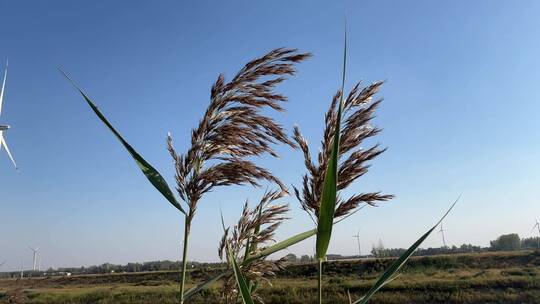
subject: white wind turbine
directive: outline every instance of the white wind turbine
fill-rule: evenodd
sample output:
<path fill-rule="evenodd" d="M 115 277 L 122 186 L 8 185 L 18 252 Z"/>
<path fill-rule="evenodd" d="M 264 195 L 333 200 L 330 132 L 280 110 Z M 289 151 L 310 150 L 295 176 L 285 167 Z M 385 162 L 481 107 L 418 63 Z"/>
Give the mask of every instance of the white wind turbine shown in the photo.
<path fill-rule="evenodd" d="M 360 238 L 360 234 L 359 236 L 360 229 L 359 229 L 357 234 L 352 236 L 352 237 L 357 239 L 358 249 L 358 256 L 360 259 L 361 253 L 361 249 Z"/>
<path fill-rule="evenodd" d="M 24 264 L 22 260 L 21 259 L 20 272 L 20 279 L 23 279 L 24 275 Z"/>
<path fill-rule="evenodd" d="M 38 255 L 39 248 L 35 248 L 28 246 L 29 249 L 33 251 L 33 271 L 34 271 L 38 270 L 36 269 L 37 265 L 37 253 Z"/>
<path fill-rule="evenodd" d="M 11 128 L 10 127 L 9 125 L 0 125 L 0 151 L 2 150 L 2 146 L 6 151 L 9 157 L 16 169 L 17 169 L 17 166 L 5 140 L 3 136 L 4 131 L 6 131 Z M 6 68 L 5 66 L 4 76 L 0 90 L 0 115 L 1 115 L 3 100 L 7 76 L 8 62 L 6 62 Z"/>
<path fill-rule="evenodd" d="M 446 248 L 447 246 L 446 244 L 444 232 L 442 223 L 441 222 L 440 227 L 439 233 L 441 233 L 444 247 Z"/>
<path fill-rule="evenodd" d="M 535 219 L 535 224 L 532 229 L 534 232 L 535 227 L 538 231 L 539 236 L 538 241 L 538 248 L 540 248 L 540 224 L 538 220 L 539 219 Z"/>

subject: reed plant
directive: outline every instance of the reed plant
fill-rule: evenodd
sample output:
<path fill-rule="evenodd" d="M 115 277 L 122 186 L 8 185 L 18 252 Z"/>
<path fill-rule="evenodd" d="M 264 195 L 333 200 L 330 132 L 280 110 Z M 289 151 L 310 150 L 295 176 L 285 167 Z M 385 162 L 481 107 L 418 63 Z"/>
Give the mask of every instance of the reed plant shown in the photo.
<path fill-rule="evenodd" d="M 353 195 L 347 198 L 339 197 L 338 192 L 346 189 L 360 177 L 367 173 L 369 167 L 367 163 L 375 158 L 386 150 L 376 145 L 366 149 L 361 146 L 365 140 L 378 134 L 381 130 L 371 124 L 375 111 L 382 99 L 375 100 L 374 96 L 378 91 L 383 82 L 376 82 L 362 89 L 360 83 L 356 84 L 346 97 L 344 91 L 346 76 L 347 50 L 347 40 L 345 35 L 342 74 L 342 82 L 341 89 L 335 94 L 325 117 L 325 125 L 321 148 L 318 153 L 316 164 L 312 159 L 308 144 L 297 126 L 294 130 L 294 138 L 304 154 L 304 162 L 307 172 L 303 177 L 303 184 L 301 190 L 295 187 L 294 192 L 302 207 L 306 211 L 317 226 L 316 253 L 319 268 L 318 285 L 318 293 L 319 303 L 322 303 L 322 285 L 323 265 L 331 238 L 332 230 L 335 220 L 356 212 L 360 206 L 369 205 L 374 206 L 377 202 L 389 200 L 394 196 L 377 192 L 361 193 Z"/>
<path fill-rule="evenodd" d="M 264 114 L 262 110 L 284 111 L 286 97 L 273 91 L 277 85 L 296 72 L 294 65 L 312 56 L 293 49 L 279 48 L 249 62 L 228 82 L 221 74 L 211 88 L 209 104 L 200 122 L 191 132 L 191 145 L 182 153 L 177 152 L 171 135 L 167 135 L 167 148 L 175 165 L 176 196 L 161 174 L 136 151 L 112 125 L 84 92 L 71 81 L 96 115 L 113 133 L 130 154 L 148 180 L 184 217 L 183 242 L 179 302 L 184 303 L 215 282 L 222 281 L 220 296 L 224 303 L 247 303 L 264 302 L 256 293 L 260 284 L 266 282 L 287 261 L 281 260 L 273 261 L 267 260 L 268 256 L 316 235 L 316 256 L 318 264 L 318 302 L 323 303 L 323 266 L 334 226 L 365 206 L 372 206 L 391 199 L 392 195 L 375 192 L 359 193 L 346 197 L 341 192 L 349 187 L 359 178 L 368 172 L 370 162 L 386 150 L 378 145 L 363 148 L 364 141 L 378 134 L 382 131 L 372 124 L 375 111 L 382 100 L 375 97 L 384 82 L 376 82 L 364 87 L 358 82 L 346 95 L 345 89 L 347 54 L 347 39 L 345 35 L 341 87 L 334 96 L 326 113 L 321 148 L 314 162 L 307 140 L 303 137 L 299 127 L 295 127 L 291 139 L 283 127 L 272 118 Z M 276 190 L 266 191 L 259 203 L 252 210 L 246 202 L 238 223 L 228 229 L 223 221 L 223 236 L 218 247 L 219 257 L 228 263 L 228 269 L 185 292 L 186 272 L 191 226 L 199 203 L 206 193 L 219 186 L 242 185 L 260 186 L 264 182 L 274 185 Z M 279 144 L 301 149 L 306 169 L 301 186 L 292 188 L 302 209 L 308 213 L 316 227 L 278 242 L 273 239 L 275 231 L 286 218 L 289 206 L 275 203 L 289 193 L 283 182 L 268 169 L 257 165 L 252 158 L 266 155 L 278 157 L 273 146 Z M 396 278 L 398 271 L 417 248 L 436 227 L 438 223 L 423 235 L 399 258 L 381 276 L 365 296 L 349 303 L 366 303 L 382 287 Z"/>

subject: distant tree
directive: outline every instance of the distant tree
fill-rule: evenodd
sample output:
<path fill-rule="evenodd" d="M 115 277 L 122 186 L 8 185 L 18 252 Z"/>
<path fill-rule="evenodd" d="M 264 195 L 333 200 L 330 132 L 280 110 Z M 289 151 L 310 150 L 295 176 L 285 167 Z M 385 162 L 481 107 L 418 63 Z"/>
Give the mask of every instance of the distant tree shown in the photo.
<path fill-rule="evenodd" d="M 292 253 L 285 255 L 285 258 L 288 262 L 295 263 L 299 260 L 298 259 L 296 255 Z"/>
<path fill-rule="evenodd" d="M 308 255 L 302 255 L 300 259 L 300 262 L 303 263 L 309 263 L 311 261 L 311 257 Z"/>
<path fill-rule="evenodd" d="M 490 242 L 491 248 L 494 250 L 511 251 L 515 250 L 519 250 L 521 247 L 521 242 L 520 238 L 518 234 L 512 233 L 514 234 L 508 234 L 499 236 L 497 239 Z"/>
<path fill-rule="evenodd" d="M 531 238 L 526 238 L 522 239 L 521 243 L 521 247 L 525 249 L 540 249 L 540 237 L 529 237 Z"/>
<path fill-rule="evenodd" d="M 483 250 L 482 247 L 473 245 L 471 244 L 462 244 L 459 249 L 459 252 L 479 252 Z"/>
<path fill-rule="evenodd" d="M 376 257 L 384 257 L 389 256 L 389 252 L 386 251 L 384 246 L 381 240 L 379 240 L 377 245 L 373 245 L 372 248 L 371 253 Z"/>
<path fill-rule="evenodd" d="M 326 255 L 327 260 L 338 260 L 343 259 L 343 256 L 339 254 L 327 254 L 327 257 Z"/>
<path fill-rule="evenodd" d="M 138 263 L 129 263 L 123 267 L 121 268 L 125 268 L 123 270 L 127 272 L 138 272 L 142 269 L 141 268 L 142 265 Z"/>

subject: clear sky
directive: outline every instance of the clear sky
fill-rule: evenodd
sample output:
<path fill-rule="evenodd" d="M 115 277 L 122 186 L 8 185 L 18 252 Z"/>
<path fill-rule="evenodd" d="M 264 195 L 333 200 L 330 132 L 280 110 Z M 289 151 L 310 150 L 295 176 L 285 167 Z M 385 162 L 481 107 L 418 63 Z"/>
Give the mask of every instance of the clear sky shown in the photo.
<path fill-rule="evenodd" d="M 356 81 L 388 80 L 380 93 L 385 99 L 375 122 L 385 131 L 375 140 L 390 149 L 373 163 L 371 171 L 351 189 L 356 192 L 378 190 L 395 194 L 396 199 L 377 208 L 366 208 L 335 228 L 329 253 L 356 254 L 356 244 L 352 236 L 360 227 L 364 254 L 380 239 L 386 247 L 407 247 L 434 222 L 460 193 L 463 199 L 445 223 L 447 241 L 451 244 L 469 243 L 486 245 L 500 234 L 515 232 L 524 237 L 531 236 L 535 216 L 539 217 L 540 127 L 540 1 L 176 1 L 0 1 L 0 62 L 9 58 L 10 68 L 1 122 L 13 125 L 5 136 L 21 169 L 17 174 L 4 152 L 0 153 L 0 260 L 8 260 L 1 270 L 17 269 L 22 261 L 29 266 L 32 258 L 28 245 L 42 248 L 42 267 L 72 266 L 170 259 L 179 260 L 182 217 L 148 183 L 129 156 L 55 68 L 62 66 L 90 95 L 133 146 L 173 184 L 173 168 L 165 146 L 166 132 L 172 132 L 179 150 L 187 146 L 191 127 L 195 126 L 208 103 L 210 86 L 221 71 L 230 77 L 247 61 L 275 47 L 293 47 L 314 53 L 315 57 L 299 66 L 299 74 L 278 88 L 290 98 L 287 114 L 275 116 L 289 130 L 298 123 L 315 149 L 321 137 L 323 114 L 340 83 L 343 20 L 346 13 L 349 26 L 348 88 Z M 190 259 L 215 262 L 220 234 L 219 211 L 222 207 L 227 224 L 235 222 L 246 197 L 254 202 L 265 189 L 219 188 L 201 202 L 194 224 Z M 301 154 L 282 148 L 280 160 L 263 159 L 259 163 L 271 169 L 288 184 L 298 184 L 304 170 Z M 278 239 L 312 228 L 312 224 L 294 199 L 290 197 L 292 219 L 279 230 Z M 312 254 L 314 241 L 310 240 L 288 250 L 296 254 Z M 441 235 L 434 234 L 423 246 L 441 246 Z"/>

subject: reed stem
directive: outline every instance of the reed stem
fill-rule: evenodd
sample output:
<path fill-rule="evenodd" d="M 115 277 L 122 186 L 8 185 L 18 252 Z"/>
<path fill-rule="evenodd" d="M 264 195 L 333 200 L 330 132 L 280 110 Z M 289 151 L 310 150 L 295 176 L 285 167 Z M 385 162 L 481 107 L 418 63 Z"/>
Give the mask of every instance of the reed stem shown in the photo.
<path fill-rule="evenodd" d="M 318 303 L 321 304 L 322 304 L 322 278 L 323 260 L 321 259 L 319 259 L 318 272 Z"/>
<path fill-rule="evenodd" d="M 189 242 L 189 238 L 191 223 L 192 216 L 190 211 L 190 215 L 186 216 L 185 222 L 184 237 L 183 243 L 182 264 L 181 274 L 180 287 L 180 304 L 184 304 L 184 294 L 186 274 L 187 264 L 187 255 Z"/>

